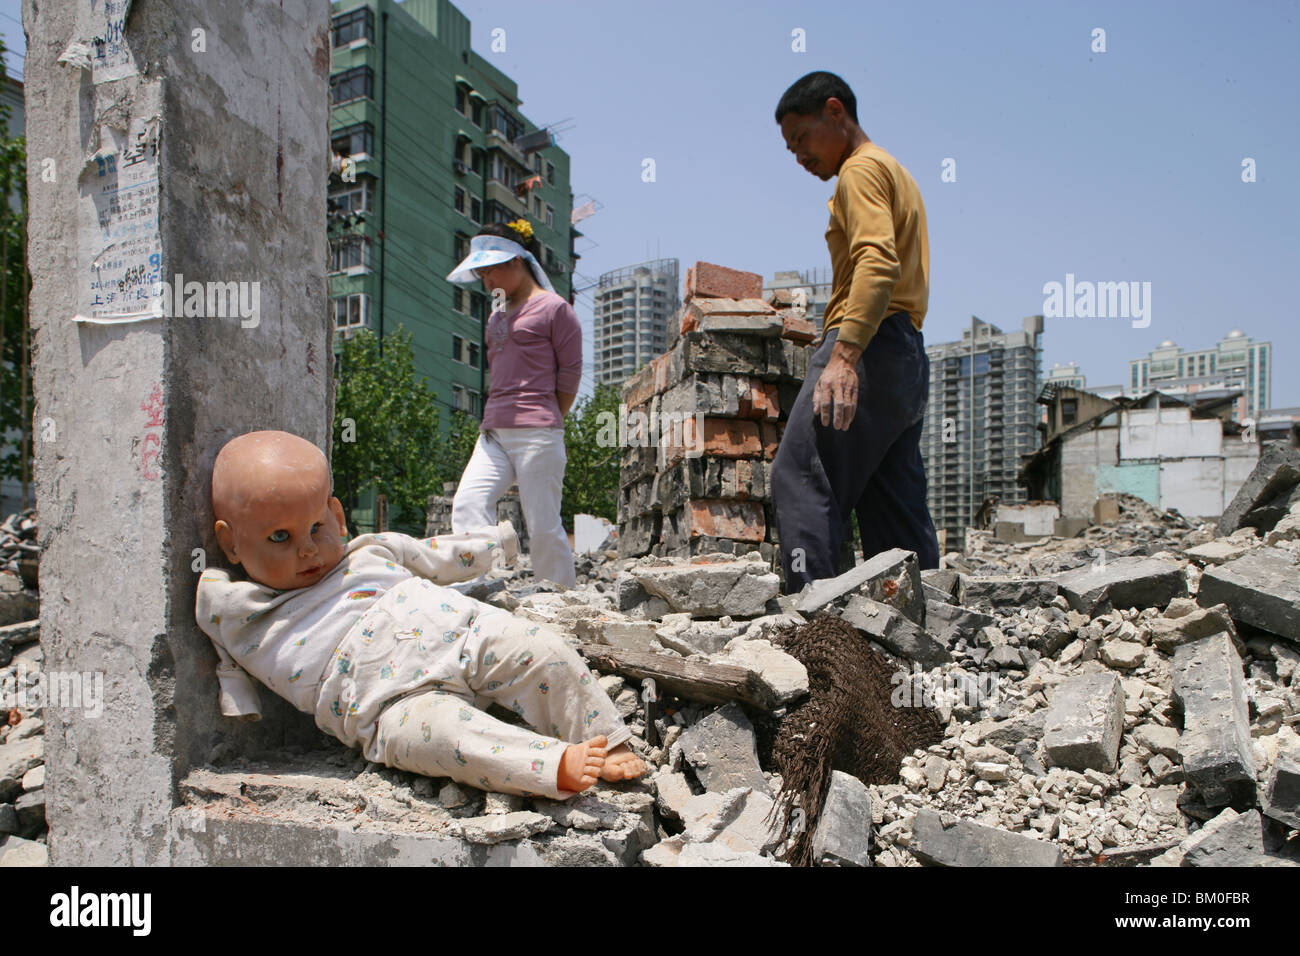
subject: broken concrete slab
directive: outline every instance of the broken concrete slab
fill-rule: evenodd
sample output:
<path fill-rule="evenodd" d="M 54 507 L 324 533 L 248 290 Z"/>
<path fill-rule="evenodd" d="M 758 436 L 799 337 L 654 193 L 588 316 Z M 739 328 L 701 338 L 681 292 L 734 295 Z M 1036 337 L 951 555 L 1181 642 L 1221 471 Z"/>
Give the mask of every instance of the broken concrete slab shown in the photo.
<path fill-rule="evenodd" d="M 834 578 L 823 579 L 810 583 L 800 595 L 796 610 L 807 616 L 831 606 L 842 606 L 850 596 L 861 596 L 889 605 L 919 626 L 924 624 L 925 599 L 921 576 L 915 553 L 901 549 L 892 549 L 876 555 L 847 572 Z"/>
<path fill-rule="evenodd" d="M 43 763 L 44 759 L 44 740 L 40 735 L 6 742 L 0 745 L 0 802 L 12 801 L 22 790 L 21 781 L 28 770 Z"/>
<path fill-rule="evenodd" d="M 898 656 L 930 668 L 951 660 L 953 656 L 941 643 L 893 607 L 866 597 L 854 595 L 840 614 L 845 621 Z"/>
<path fill-rule="evenodd" d="M 1247 523 L 1244 519 L 1250 511 L 1261 505 L 1268 503 L 1280 494 L 1300 484 L 1300 449 L 1293 449 L 1280 442 L 1267 442 L 1262 445 L 1258 462 L 1218 521 L 1217 530 L 1220 536 L 1229 535 Z"/>
<path fill-rule="evenodd" d="M 1053 690 L 1044 722 L 1044 745 L 1048 759 L 1053 765 L 1081 772 L 1090 769 L 1111 773 L 1116 769 L 1119 744 L 1123 730 L 1125 696 L 1118 676 L 1109 672 L 1084 674 L 1064 681 Z"/>
<path fill-rule="evenodd" d="M 1144 557 L 1121 557 L 1106 562 L 1100 566 L 1091 564 L 1055 576 L 1061 591 L 1074 610 L 1094 616 L 1112 609 L 1164 607 L 1173 599 L 1187 595 L 1186 580 L 1181 566 L 1173 562 Z"/>
<path fill-rule="evenodd" d="M 1288 756 L 1279 756 L 1272 766 L 1266 785 L 1263 802 L 1263 811 L 1266 816 L 1294 829 L 1300 830 L 1300 759 L 1294 759 Z"/>
<path fill-rule="evenodd" d="M 469 843 L 490 845 L 512 840 L 518 840 L 550 829 L 554 822 L 548 815 L 532 811 L 516 811 L 503 814 L 494 814 L 462 819 L 457 822 L 461 837 Z"/>
<path fill-rule="evenodd" d="M 0 867 L 42 867 L 48 865 L 48 854 L 46 844 L 21 838 L 13 834 L 0 841 Z"/>
<path fill-rule="evenodd" d="M 776 708 L 775 692 L 756 672 L 735 665 L 679 659 L 670 655 L 617 649 L 601 645 L 584 645 L 575 648 L 592 669 L 608 673 L 617 673 L 639 682 L 651 677 L 663 691 L 693 701 L 718 704 L 739 700 L 758 709 L 770 711 Z"/>
<path fill-rule="evenodd" d="M 928 808 L 921 808 L 913 820 L 909 851 L 924 863 L 937 866 L 959 867 L 1010 866 L 1063 866 L 1063 856 L 1059 845 L 1017 833 L 981 825 L 961 818 L 945 825 L 945 816 Z"/>
<path fill-rule="evenodd" d="M 767 602 L 779 593 L 779 579 L 762 559 L 697 562 L 664 566 L 637 566 L 630 569 L 637 582 L 649 593 L 663 599 L 675 611 L 706 617 L 755 617 L 765 613 Z"/>
<path fill-rule="evenodd" d="M 1189 783 L 1208 807 L 1230 805 L 1242 807 L 1255 804 L 1255 765 L 1251 743 L 1248 706 L 1241 661 L 1230 635 L 1223 633 L 1177 647 L 1171 669 L 1174 702 L 1183 710 L 1183 731 L 1179 741 L 1179 754 Z"/>
<path fill-rule="evenodd" d="M 832 777 L 813 838 L 813 861 L 819 865 L 865 867 L 871 865 L 870 850 L 872 827 L 871 799 L 868 788 L 857 778 L 837 770 L 832 772 Z"/>
<path fill-rule="evenodd" d="M 780 827 L 777 821 L 770 819 L 774 800 L 769 796 L 746 786 L 722 793 L 710 792 L 693 797 L 683 809 L 682 817 L 686 827 L 685 836 L 688 843 L 716 842 L 738 853 L 763 853 L 776 846 Z"/>
<path fill-rule="evenodd" d="M 1300 643 L 1300 554 L 1278 548 L 1260 547 L 1237 559 L 1208 570 L 1202 575 L 1197 600 L 1203 606 L 1226 604 L 1234 619 Z"/>
<path fill-rule="evenodd" d="M 944 602 L 952 602 L 956 600 L 960 585 L 960 577 L 957 571 L 946 569 L 925 569 L 920 572 L 924 591 L 928 599 L 932 599 Z"/>
<path fill-rule="evenodd" d="M 1241 814 L 1228 807 L 1189 838 L 1184 845 L 1181 866 L 1187 867 L 1228 866 L 1254 866 L 1264 853 L 1261 816 L 1257 810 L 1251 809 Z"/>
<path fill-rule="evenodd" d="M 1203 608 L 1186 599 L 1180 599 L 1171 603 L 1164 616 L 1154 618 L 1148 621 L 1146 625 L 1154 646 L 1167 653 L 1173 653 L 1179 645 L 1224 632 L 1236 637 L 1236 628 L 1227 605 L 1221 604 Z M 1185 600 L 1192 609 L 1187 611 L 1180 605 L 1176 616 L 1169 613 L 1180 600 Z"/>
<path fill-rule="evenodd" d="M 1027 739 L 1035 741 L 1043 736 L 1047 713 L 1046 709 L 1040 708 L 1031 712 L 1000 721 L 985 721 L 974 726 L 976 743 L 989 744 L 1002 748 L 1010 748 Z"/>
<path fill-rule="evenodd" d="M 928 600 L 926 604 L 926 630 L 943 646 L 951 650 L 959 639 L 966 638 L 968 643 L 973 642 L 975 636 L 983 627 L 992 626 L 997 622 L 994 617 L 953 603 Z"/>
<path fill-rule="evenodd" d="M 1048 578 L 1033 578 L 1002 576 L 976 576 L 961 574 L 959 596 L 961 605 L 974 608 L 1021 607 L 1046 606 L 1059 592 L 1059 585 L 1055 580 Z"/>
<path fill-rule="evenodd" d="M 1227 540 L 1216 540 L 1187 549 L 1184 553 L 1187 557 L 1202 565 L 1218 565 L 1237 558 L 1244 554 L 1249 550 L 1246 546 Z"/>
<path fill-rule="evenodd" d="M 682 813 L 686 804 L 694 795 L 684 774 L 662 771 L 650 780 L 656 791 L 655 804 L 661 814 L 670 824 L 682 824 Z"/>
<path fill-rule="evenodd" d="M 733 702 L 722 707 L 694 724 L 683 732 L 680 741 L 685 758 L 694 770 L 701 784 L 709 791 L 724 792 L 739 787 L 750 787 L 761 793 L 768 793 L 769 788 L 758 761 L 754 728 L 741 707 Z"/>
<path fill-rule="evenodd" d="M 721 663 L 728 663 L 754 671 L 771 687 L 778 703 L 784 705 L 808 696 L 809 686 L 807 669 L 800 661 L 776 647 L 769 640 L 736 638 L 728 644 L 724 653 L 715 659 Z"/>

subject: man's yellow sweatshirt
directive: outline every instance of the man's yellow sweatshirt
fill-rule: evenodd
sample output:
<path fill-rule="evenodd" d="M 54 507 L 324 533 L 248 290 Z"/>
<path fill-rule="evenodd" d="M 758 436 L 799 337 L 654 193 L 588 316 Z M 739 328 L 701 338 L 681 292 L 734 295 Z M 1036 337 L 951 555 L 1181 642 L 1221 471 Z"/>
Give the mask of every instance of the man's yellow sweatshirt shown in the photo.
<path fill-rule="evenodd" d="M 891 155 L 872 141 L 856 148 L 841 166 L 833 198 L 827 201 L 831 219 L 826 235 L 832 263 L 832 293 L 823 322 L 823 331 L 840 327 L 838 340 L 865 348 L 886 316 L 904 310 L 919 331 L 928 307 L 929 248 L 925 212 L 920 190 L 910 173 Z"/>

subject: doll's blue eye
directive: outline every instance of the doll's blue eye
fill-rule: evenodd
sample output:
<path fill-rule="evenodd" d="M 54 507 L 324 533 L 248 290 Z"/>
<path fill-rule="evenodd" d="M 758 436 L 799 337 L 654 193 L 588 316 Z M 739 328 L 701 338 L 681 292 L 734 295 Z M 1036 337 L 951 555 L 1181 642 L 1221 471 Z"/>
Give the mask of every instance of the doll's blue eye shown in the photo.
<path fill-rule="evenodd" d="M 287 531 L 282 529 L 272 533 L 269 537 L 269 540 L 276 543 L 282 543 L 290 539 Z"/>

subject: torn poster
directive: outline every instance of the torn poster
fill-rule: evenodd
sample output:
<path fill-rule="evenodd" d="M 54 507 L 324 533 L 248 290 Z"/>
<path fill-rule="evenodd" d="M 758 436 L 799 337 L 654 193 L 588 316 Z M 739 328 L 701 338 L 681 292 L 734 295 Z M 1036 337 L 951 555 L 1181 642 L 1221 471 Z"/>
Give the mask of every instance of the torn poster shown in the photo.
<path fill-rule="evenodd" d="M 57 60 L 78 68 L 91 70 L 93 83 L 98 84 L 138 74 L 138 70 L 130 50 L 125 41 L 125 25 L 132 0 L 83 0 L 83 5 L 79 11 L 77 20 L 80 36 L 91 35 L 89 40 L 71 42 Z"/>
<path fill-rule="evenodd" d="M 147 320 L 161 315 L 162 263 L 158 216 L 158 157 L 161 126 L 157 117 L 133 119 L 124 136 L 121 129 L 103 128 L 100 147 L 83 171 L 79 181 L 79 241 L 82 260 L 90 263 L 86 274 L 79 278 L 77 321 L 111 323 Z"/>

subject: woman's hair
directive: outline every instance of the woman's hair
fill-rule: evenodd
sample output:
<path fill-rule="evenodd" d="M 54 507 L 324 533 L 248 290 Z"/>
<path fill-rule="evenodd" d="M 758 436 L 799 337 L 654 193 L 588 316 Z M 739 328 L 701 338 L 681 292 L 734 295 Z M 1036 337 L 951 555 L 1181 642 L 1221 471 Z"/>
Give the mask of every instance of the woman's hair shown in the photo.
<path fill-rule="evenodd" d="M 541 244 L 534 235 L 526 239 L 517 231 L 504 223 L 491 223 L 482 226 L 475 235 L 486 235 L 509 239 L 518 243 L 540 260 L 541 252 Z"/>

